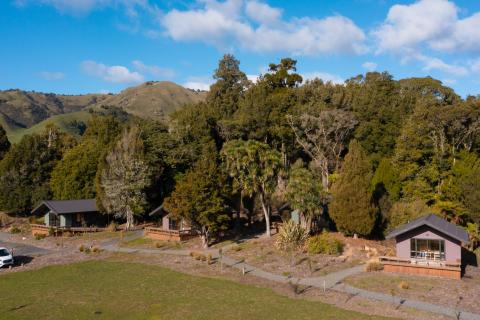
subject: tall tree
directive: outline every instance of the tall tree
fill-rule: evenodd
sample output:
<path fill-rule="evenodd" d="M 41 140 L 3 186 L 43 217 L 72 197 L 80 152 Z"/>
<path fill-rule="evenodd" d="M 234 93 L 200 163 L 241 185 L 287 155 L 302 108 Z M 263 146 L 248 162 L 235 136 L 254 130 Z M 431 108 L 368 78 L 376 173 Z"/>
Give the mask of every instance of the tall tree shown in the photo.
<path fill-rule="evenodd" d="M 215 71 L 213 77 L 216 81 L 210 88 L 206 99 L 208 105 L 209 103 L 216 119 L 217 120 L 223 119 L 231 117 L 238 108 L 238 103 L 244 92 L 249 86 L 250 82 L 244 72 L 239 69 L 240 61 L 230 54 L 226 54 L 219 62 L 218 68 Z"/>
<path fill-rule="evenodd" d="M 2 126 L 0 126 L 0 160 L 3 159 L 3 158 L 8 151 L 11 145 L 8 139 L 6 132 Z"/>
<path fill-rule="evenodd" d="M 335 110 L 326 110 L 320 111 L 318 115 L 307 114 L 303 114 L 296 118 L 289 116 L 289 123 L 295 135 L 297 143 L 302 147 L 303 151 L 311 157 L 313 168 L 319 172 L 322 178 L 323 189 L 328 190 L 330 182 L 329 177 L 331 173 L 338 170 L 340 166 L 341 155 L 350 136 L 357 122 L 352 113 L 345 111 Z"/>
<path fill-rule="evenodd" d="M 121 129 L 121 125 L 119 121 L 112 117 L 104 117 L 94 116 L 89 122 L 86 132 L 82 137 L 78 145 L 67 151 L 63 157 L 54 168 L 51 179 L 51 186 L 54 199 L 78 199 L 93 198 L 96 196 L 95 183 L 95 179 L 99 165 L 105 156 L 106 152 L 119 134 Z"/>
<path fill-rule="evenodd" d="M 227 228 L 230 217 L 227 213 L 225 199 L 226 195 L 225 188 L 225 182 L 222 178 L 215 160 L 211 157 L 199 161 L 197 164 L 178 180 L 174 190 L 170 196 L 164 200 L 164 208 L 178 218 L 183 219 L 195 228 L 199 230 L 202 238 L 203 245 L 206 249 L 210 242 L 211 235 L 219 231 Z"/>
<path fill-rule="evenodd" d="M 101 187 L 101 192 L 97 193 L 101 204 L 108 213 L 112 213 L 117 217 L 126 219 L 126 229 L 129 230 L 134 224 L 134 216 L 142 213 L 146 203 L 146 196 L 144 190 L 149 182 L 149 170 L 144 160 L 144 150 L 143 143 L 140 137 L 140 130 L 136 125 L 124 131 L 122 135 L 111 151 L 107 154 L 104 166 L 101 172 L 99 189 Z"/>
<path fill-rule="evenodd" d="M 54 127 L 50 127 L 40 134 L 24 136 L 20 142 L 12 146 L 0 163 L 0 209 L 3 210 L 16 213 L 29 214 L 32 209 L 39 201 L 51 198 L 50 178 L 51 173 L 57 162 L 61 159 L 64 152 L 73 146 L 75 142 L 74 138 L 60 132 Z"/>
<path fill-rule="evenodd" d="M 314 217 L 320 215 L 323 211 L 324 198 L 322 185 L 318 181 L 311 171 L 303 167 L 303 163 L 295 163 L 289 173 L 288 182 L 286 188 L 285 197 L 292 208 L 299 211 L 301 215 L 301 226 L 308 232 L 310 232 Z"/>
<path fill-rule="evenodd" d="M 372 166 L 366 154 L 360 145 L 358 141 L 354 140 L 349 144 L 349 151 L 347 155 L 338 179 L 332 186 L 331 191 L 333 198 L 330 207 L 330 215 L 339 230 L 348 234 L 358 234 L 366 236 L 370 235 L 375 225 L 377 217 L 377 210 L 374 204 L 371 190 L 372 170 Z"/>
<path fill-rule="evenodd" d="M 279 172 L 282 166 L 280 153 L 270 147 L 266 144 L 252 140 L 245 141 L 239 140 L 233 140 L 226 143 L 223 147 L 221 153 L 226 163 L 228 173 L 234 179 L 237 190 L 241 193 L 251 195 L 258 194 L 261 203 L 266 225 L 266 232 L 267 236 L 271 236 L 270 227 L 270 219 L 271 211 L 270 198 L 275 189 Z"/>

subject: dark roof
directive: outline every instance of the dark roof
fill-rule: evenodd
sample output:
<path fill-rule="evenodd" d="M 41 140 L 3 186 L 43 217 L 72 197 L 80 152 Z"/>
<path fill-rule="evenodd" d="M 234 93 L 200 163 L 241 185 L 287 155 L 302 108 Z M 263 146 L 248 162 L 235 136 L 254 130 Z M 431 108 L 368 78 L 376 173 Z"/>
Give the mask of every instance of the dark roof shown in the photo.
<path fill-rule="evenodd" d="M 80 213 L 85 212 L 98 212 L 96 201 L 95 199 L 84 199 L 80 200 L 54 200 L 42 201 L 42 203 L 34 209 L 32 210 L 32 214 L 41 211 L 44 206 L 50 210 L 58 214 Z"/>
<path fill-rule="evenodd" d="M 163 207 L 163 204 L 153 210 L 149 213 L 149 216 L 153 216 L 159 214 L 163 216 L 166 212 Z"/>
<path fill-rule="evenodd" d="M 430 215 L 423 216 L 409 223 L 403 225 L 392 231 L 386 238 L 388 239 L 399 236 L 404 233 L 417 228 L 424 225 L 428 226 L 464 243 L 469 243 L 469 236 L 467 231 L 462 228 L 443 219 L 433 214 L 428 214 Z"/>

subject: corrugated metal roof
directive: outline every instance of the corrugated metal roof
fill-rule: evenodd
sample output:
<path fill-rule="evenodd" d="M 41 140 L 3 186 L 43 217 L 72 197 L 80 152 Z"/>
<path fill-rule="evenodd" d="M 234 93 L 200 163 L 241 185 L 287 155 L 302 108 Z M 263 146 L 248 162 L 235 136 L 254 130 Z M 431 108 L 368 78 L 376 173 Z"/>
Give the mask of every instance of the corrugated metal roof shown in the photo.
<path fill-rule="evenodd" d="M 33 215 L 39 209 L 43 206 L 47 206 L 50 210 L 58 214 L 78 213 L 87 212 L 96 212 L 98 211 L 95 199 L 82 199 L 80 200 L 54 200 L 42 201 L 42 203 L 34 209 L 32 211 Z"/>
<path fill-rule="evenodd" d="M 409 231 L 417 228 L 421 226 L 426 225 L 447 235 L 464 243 L 469 243 L 469 236 L 467 231 L 462 228 L 443 219 L 433 214 L 430 214 L 419 218 L 409 223 L 403 225 L 392 231 L 386 238 L 389 239 L 397 236 Z"/>

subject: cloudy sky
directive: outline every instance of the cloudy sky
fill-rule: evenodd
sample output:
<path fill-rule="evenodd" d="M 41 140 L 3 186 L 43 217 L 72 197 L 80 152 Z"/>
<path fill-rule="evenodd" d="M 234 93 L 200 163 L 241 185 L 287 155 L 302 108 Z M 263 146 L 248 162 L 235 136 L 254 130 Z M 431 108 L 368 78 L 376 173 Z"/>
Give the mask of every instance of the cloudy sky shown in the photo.
<path fill-rule="evenodd" d="M 211 74 L 223 53 L 233 53 L 241 62 L 241 67 L 252 79 L 265 71 L 268 64 L 288 55 L 298 60 L 298 71 L 306 78 L 318 77 L 338 83 L 350 77 L 373 70 L 390 72 L 396 79 L 417 76 L 431 76 L 439 79 L 462 95 L 480 94 L 480 1 L 474 0 L 306 0 L 302 1 L 258 0 L 196 0 L 0 0 L 0 89 L 17 88 L 40 91 L 72 94 L 92 92 L 115 92 L 147 80 L 168 80 L 193 88 L 206 89 L 212 81 Z"/>

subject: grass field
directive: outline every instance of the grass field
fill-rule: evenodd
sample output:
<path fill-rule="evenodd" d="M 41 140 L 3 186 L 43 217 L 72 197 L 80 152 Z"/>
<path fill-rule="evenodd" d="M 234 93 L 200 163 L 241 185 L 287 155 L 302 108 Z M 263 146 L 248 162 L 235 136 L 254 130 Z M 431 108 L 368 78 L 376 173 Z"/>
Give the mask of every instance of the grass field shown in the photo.
<path fill-rule="evenodd" d="M 4 121 L 0 121 L 7 133 L 8 138 L 11 143 L 15 143 L 19 142 L 24 135 L 29 134 L 33 134 L 42 132 L 48 124 L 53 124 L 58 127 L 61 131 L 71 133 L 68 124 L 75 120 L 80 121 L 87 123 L 91 116 L 87 111 L 79 111 L 75 112 L 53 116 L 27 129 L 19 128 L 12 128 L 5 124 Z"/>
<path fill-rule="evenodd" d="M 0 276 L 0 319 L 179 319 L 183 320 L 194 319 L 299 319 L 382 319 L 344 310 L 318 302 L 290 298 L 279 295 L 268 289 L 244 285 L 225 280 L 191 276 L 155 266 L 141 264 L 106 261 L 91 261 L 69 265 L 48 267 L 34 271 L 19 272 Z"/>

